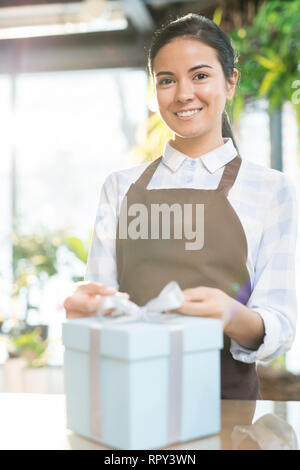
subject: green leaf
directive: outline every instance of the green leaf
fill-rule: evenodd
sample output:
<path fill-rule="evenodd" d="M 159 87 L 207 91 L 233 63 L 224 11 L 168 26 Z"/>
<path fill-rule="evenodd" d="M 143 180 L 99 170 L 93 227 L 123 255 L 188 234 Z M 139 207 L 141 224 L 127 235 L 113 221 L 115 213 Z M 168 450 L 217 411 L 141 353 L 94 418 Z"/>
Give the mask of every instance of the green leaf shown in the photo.
<path fill-rule="evenodd" d="M 268 92 L 272 84 L 278 75 L 278 72 L 276 71 L 271 71 L 267 72 L 261 85 L 259 89 L 259 94 L 261 97 L 265 96 Z"/>
<path fill-rule="evenodd" d="M 258 61 L 258 63 L 264 67 L 270 70 L 272 70 L 276 67 L 276 63 L 273 61 L 265 57 L 258 55 L 257 55 L 253 57 Z"/>
<path fill-rule="evenodd" d="M 244 98 L 242 94 L 241 93 L 237 93 L 235 97 L 232 105 L 232 109 L 233 121 L 235 122 L 239 122 L 240 118 L 241 118 L 242 112 L 244 108 Z"/>
<path fill-rule="evenodd" d="M 212 20 L 219 26 L 220 26 L 222 20 L 223 10 L 223 9 L 219 7 L 217 8 L 216 8 L 213 14 L 213 16 Z"/>
<path fill-rule="evenodd" d="M 86 263 L 88 255 L 88 251 L 83 241 L 78 238 L 74 236 L 67 236 L 66 239 L 66 243 L 70 251 L 72 251 L 79 259 L 85 263 Z"/>

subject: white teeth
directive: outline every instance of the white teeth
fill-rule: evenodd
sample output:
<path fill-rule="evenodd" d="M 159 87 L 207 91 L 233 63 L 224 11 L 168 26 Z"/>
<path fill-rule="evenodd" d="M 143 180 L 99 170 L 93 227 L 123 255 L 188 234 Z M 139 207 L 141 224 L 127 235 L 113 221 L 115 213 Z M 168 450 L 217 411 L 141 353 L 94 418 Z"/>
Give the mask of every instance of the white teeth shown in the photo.
<path fill-rule="evenodd" d="M 198 110 L 193 110 L 185 112 L 177 113 L 176 114 L 180 117 L 190 116 L 200 111 L 200 109 L 196 109 Z"/>

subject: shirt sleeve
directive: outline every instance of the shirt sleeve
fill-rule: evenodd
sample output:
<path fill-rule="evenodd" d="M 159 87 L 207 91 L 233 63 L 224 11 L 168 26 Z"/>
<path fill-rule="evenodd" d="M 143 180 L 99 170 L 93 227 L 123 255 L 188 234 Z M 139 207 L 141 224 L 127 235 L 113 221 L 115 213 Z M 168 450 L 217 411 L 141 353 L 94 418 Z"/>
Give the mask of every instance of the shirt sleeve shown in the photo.
<path fill-rule="evenodd" d="M 116 261 L 116 248 L 117 212 L 118 194 L 116 182 L 113 173 L 106 180 L 102 188 L 97 209 L 93 232 L 87 263 L 84 280 L 89 281 L 100 282 L 108 286 L 118 289 Z"/>
<path fill-rule="evenodd" d="M 252 293 L 247 305 L 249 309 L 257 312 L 263 319 L 265 330 L 265 335 L 262 343 L 257 350 L 249 350 L 231 339 L 231 353 L 234 359 L 247 363 L 251 363 L 257 360 L 266 362 L 274 359 L 290 349 L 295 336 L 297 311 L 297 304 L 295 270 L 295 265 L 297 234 L 297 207 L 295 187 L 284 174 L 280 174 L 279 183 L 270 203 L 266 205 L 267 212 L 255 266 L 255 274 Z"/>

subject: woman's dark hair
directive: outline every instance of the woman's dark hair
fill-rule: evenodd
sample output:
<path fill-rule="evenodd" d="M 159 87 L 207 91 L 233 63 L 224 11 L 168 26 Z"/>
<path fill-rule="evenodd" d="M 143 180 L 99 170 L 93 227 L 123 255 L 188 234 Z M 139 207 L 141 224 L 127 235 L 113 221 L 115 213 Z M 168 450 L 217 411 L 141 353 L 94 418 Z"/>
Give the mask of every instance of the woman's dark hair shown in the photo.
<path fill-rule="evenodd" d="M 225 34 L 219 26 L 207 17 L 191 13 L 170 22 L 168 24 L 162 25 L 160 29 L 156 30 L 152 38 L 148 51 L 148 71 L 153 78 L 153 62 L 159 50 L 174 39 L 180 37 L 197 40 L 215 49 L 216 50 L 218 59 L 221 64 L 224 74 L 226 80 L 229 81 L 233 74 L 234 65 L 236 60 L 236 56 L 229 37 Z M 222 118 L 222 136 L 231 138 L 237 150 L 238 148 L 233 135 L 228 115 L 225 109 Z"/>

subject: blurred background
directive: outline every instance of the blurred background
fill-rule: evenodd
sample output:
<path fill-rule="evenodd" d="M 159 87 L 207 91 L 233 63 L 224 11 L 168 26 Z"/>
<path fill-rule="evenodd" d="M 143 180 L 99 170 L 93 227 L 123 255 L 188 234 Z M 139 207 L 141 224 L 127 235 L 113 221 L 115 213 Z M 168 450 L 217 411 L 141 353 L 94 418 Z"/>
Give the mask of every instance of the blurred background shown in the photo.
<path fill-rule="evenodd" d="M 110 173 L 160 156 L 165 140 L 171 136 L 156 112 L 146 68 L 146 49 L 154 30 L 167 20 L 192 12 L 205 15 L 214 20 L 231 38 L 239 57 L 237 64 L 241 77 L 236 95 L 228 110 L 242 157 L 286 173 L 293 180 L 298 194 L 300 186 L 300 1 L 218 0 L 0 0 L 0 124 L 2 129 L 0 143 L 0 214 L 0 392 L 63 393 L 63 347 L 61 341 L 61 325 L 65 318 L 63 301 L 74 282 L 83 279 L 89 244 L 102 183 Z M 292 350 L 271 363 L 259 365 L 264 400 L 300 400 L 300 335 L 298 331 Z M 296 250 L 297 286 L 299 286 L 299 249 Z"/>

